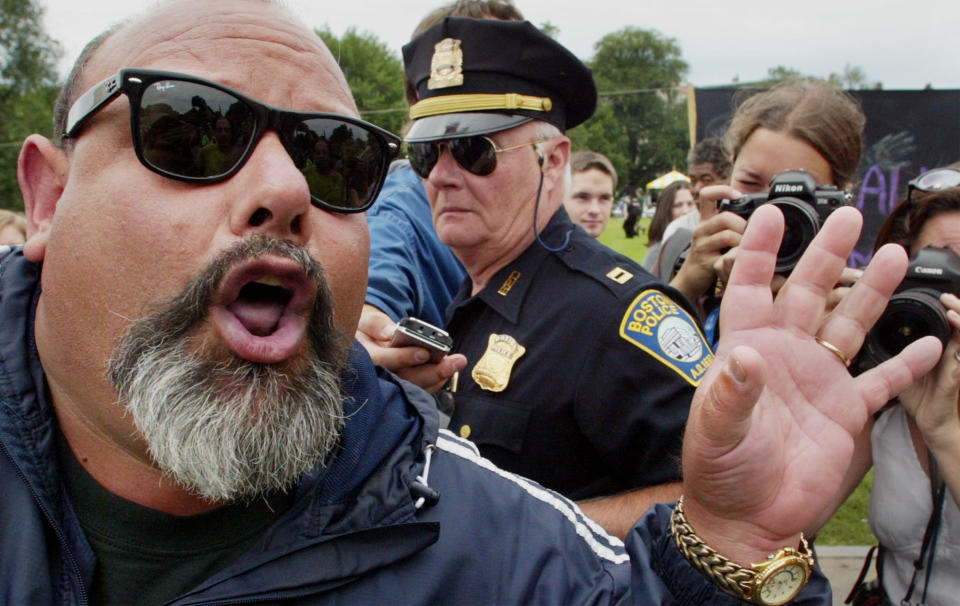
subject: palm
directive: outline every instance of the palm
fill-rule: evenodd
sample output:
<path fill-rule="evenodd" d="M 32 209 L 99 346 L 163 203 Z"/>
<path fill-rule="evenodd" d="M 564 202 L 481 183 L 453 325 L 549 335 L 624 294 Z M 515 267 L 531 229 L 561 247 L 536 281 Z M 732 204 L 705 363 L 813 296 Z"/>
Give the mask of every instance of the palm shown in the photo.
<path fill-rule="evenodd" d="M 822 510 L 834 503 L 853 453 L 853 439 L 864 426 L 870 414 L 934 364 L 937 345 L 925 340 L 874 370 L 853 379 L 838 356 L 813 340 L 816 334 L 850 356 L 859 349 L 865 331 L 876 319 L 907 265 L 905 255 L 889 249 L 879 254 L 850 294 L 824 321 L 825 298 L 840 274 L 859 231 L 859 214 L 852 210 L 834 213 L 774 302 L 769 287 L 782 224 L 777 212 L 757 211 L 743 240 L 738 260 L 724 296 L 721 320 L 723 331 L 717 358 L 695 397 L 686 433 L 683 462 L 686 496 L 707 518 L 744 527 L 741 536 L 755 534 L 775 540 L 793 537 L 822 516 Z M 742 367 L 746 380 L 740 383 L 732 379 L 728 367 L 732 357 Z"/>

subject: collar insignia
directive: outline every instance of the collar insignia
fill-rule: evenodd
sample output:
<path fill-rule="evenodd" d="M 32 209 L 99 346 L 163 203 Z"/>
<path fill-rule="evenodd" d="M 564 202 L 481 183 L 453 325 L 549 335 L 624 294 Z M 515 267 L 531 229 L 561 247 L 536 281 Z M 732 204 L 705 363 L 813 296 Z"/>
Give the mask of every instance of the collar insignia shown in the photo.
<path fill-rule="evenodd" d="M 606 277 L 619 284 L 624 284 L 633 278 L 633 274 L 626 270 L 620 267 L 616 267 L 606 274 Z"/>
<path fill-rule="evenodd" d="M 513 271 L 508 277 L 498 290 L 498 294 L 502 296 L 507 296 L 513 287 L 519 279 L 521 277 L 521 273 L 517 271 Z"/>

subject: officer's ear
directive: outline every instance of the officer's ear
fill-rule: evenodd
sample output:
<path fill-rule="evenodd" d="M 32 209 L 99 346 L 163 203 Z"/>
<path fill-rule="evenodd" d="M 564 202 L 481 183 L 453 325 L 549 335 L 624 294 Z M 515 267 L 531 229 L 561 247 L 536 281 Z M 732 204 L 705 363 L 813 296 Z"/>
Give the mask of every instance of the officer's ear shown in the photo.
<path fill-rule="evenodd" d="M 565 170 L 570 158 L 570 140 L 566 136 L 560 135 L 537 145 L 539 156 L 540 168 L 544 175 L 545 187 L 563 186 Z"/>
<path fill-rule="evenodd" d="M 44 258 L 50 230 L 57 205 L 66 185 L 69 163 L 65 151 L 43 136 L 33 134 L 26 139 L 18 156 L 17 174 L 24 202 L 27 225 L 27 238 L 23 255 L 33 262 L 40 262 Z"/>

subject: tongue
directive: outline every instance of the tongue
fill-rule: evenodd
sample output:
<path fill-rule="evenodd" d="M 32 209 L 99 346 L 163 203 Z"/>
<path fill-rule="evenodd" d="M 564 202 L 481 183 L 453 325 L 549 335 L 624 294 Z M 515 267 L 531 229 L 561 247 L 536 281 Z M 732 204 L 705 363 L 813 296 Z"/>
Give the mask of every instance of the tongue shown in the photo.
<path fill-rule="evenodd" d="M 228 307 L 229 311 L 235 315 L 246 329 L 255 336 L 267 336 L 273 333 L 276 329 L 286 306 L 278 302 L 262 301 L 238 300 Z"/>

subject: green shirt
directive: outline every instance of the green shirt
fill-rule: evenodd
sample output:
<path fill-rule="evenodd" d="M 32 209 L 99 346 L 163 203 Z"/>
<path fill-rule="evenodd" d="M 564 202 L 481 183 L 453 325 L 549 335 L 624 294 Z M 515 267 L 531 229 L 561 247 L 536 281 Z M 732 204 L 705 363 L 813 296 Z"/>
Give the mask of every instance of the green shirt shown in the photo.
<path fill-rule="evenodd" d="M 280 494 L 248 503 L 235 503 L 193 516 L 176 516 L 133 503 L 108 491 L 86 472 L 61 436 L 59 449 L 68 494 L 97 560 L 90 596 L 90 604 L 106 605 L 163 604 L 179 596 L 226 567 L 251 547 L 271 523 L 289 507 L 292 495 Z"/>

